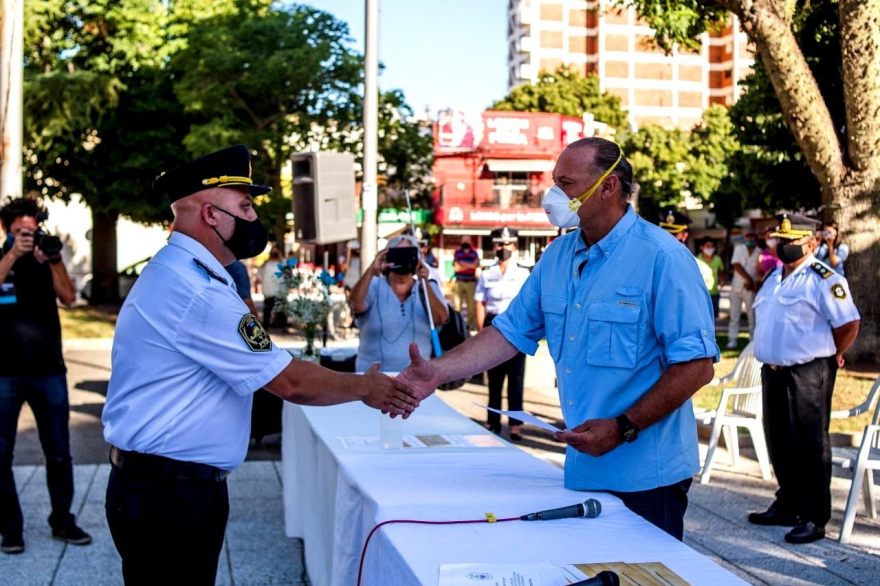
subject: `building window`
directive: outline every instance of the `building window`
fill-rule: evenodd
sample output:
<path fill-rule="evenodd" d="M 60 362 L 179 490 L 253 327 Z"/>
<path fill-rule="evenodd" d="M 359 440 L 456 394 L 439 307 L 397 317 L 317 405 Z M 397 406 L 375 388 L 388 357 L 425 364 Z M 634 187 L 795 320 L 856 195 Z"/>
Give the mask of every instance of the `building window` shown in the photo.
<path fill-rule="evenodd" d="M 538 207 L 539 203 L 530 191 L 529 173 L 525 172 L 495 172 L 493 180 L 493 200 L 490 204 L 503 209 L 519 207 Z"/>

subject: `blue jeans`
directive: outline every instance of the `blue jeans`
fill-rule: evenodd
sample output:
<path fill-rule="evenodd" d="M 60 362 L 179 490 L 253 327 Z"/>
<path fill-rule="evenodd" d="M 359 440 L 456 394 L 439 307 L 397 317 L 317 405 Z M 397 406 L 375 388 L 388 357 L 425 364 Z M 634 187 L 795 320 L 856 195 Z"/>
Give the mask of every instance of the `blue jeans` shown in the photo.
<path fill-rule="evenodd" d="M 688 503 L 687 494 L 692 483 L 692 477 L 668 486 L 659 487 L 655 489 L 635 492 L 624 492 L 608 491 L 622 500 L 625 506 L 680 541 L 683 537 L 683 522 Z"/>
<path fill-rule="evenodd" d="M 23 519 L 12 469 L 13 455 L 19 415 L 24 402 L 29 404 L 34 415 L 46 463 L 46 475 L 52 510 L 48 520 L 51 527 L 60 528 L 72 523 L 74 518 L 70 511 L 74 492 L 72 463 L 69 436 L 69 407 L 66 374 L 39 377 L 0 377 L 0 534 L 21 532 L 23 528 Z"/>

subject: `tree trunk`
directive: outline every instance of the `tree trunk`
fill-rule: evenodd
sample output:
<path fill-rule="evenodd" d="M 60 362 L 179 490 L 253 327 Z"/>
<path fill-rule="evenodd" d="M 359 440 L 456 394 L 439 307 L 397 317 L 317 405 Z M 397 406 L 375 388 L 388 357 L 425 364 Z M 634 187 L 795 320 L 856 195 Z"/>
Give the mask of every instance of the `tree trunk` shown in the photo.
<path fill-rule="evenodd" d="M 854 301 L 861 315 L 860 331 L 855 343 L 846 355 L 849 361 L 877 362 L 880 351 L 880 306 L 877 302 L 880 279 L 880 196 L 880 177 L 863 175 L 858 177 L 850 176 L 846 183 L 831 193 L 831 203 L 826 211 L 826 217 L 838 221 L 844 241 L 850 247 L 850 256 L 845 264 L 846 276 Z"/>
<path fill-rule="evenodd" d="M 118 213 L 106 214 L 92 210 L 92 286 L 90 303 L 94 305 L 119 303 L 116 228 Z"/>

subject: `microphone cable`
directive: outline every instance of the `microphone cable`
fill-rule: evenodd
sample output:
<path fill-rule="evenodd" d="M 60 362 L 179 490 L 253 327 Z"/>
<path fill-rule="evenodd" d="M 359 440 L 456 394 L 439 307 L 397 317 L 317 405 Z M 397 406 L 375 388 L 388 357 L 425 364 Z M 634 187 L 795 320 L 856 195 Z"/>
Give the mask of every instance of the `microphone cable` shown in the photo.
<path fill-rule="evenodd" d="M 486 513 L 486 519 L 462 520 L 440 521 L 397 519 L 387 520 L 378 524 L 370 531 L 363 547 L 359 563 L 357 586 L 361 586 L 362 575 L 365 556 L 369 542 L 375 532 L 384 525 L 400 523 L 401 524 L 445 525 L 458 524 L 467 524 L 490 523 L 516 521 L 521 520 L 520 516 L 500 519 L 495 518 L 494 514 L 490 513 Z"/>

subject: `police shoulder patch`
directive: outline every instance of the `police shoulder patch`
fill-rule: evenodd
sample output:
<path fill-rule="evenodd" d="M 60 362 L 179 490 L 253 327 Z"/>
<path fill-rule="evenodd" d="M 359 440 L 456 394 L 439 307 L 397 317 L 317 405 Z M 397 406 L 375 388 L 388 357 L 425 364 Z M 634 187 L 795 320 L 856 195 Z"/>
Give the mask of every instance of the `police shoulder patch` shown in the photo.
<path fill-rule="evenodd" d="M 813 270 L 817 273 L 824 279 L 828 278 L 834 274 L 834 271 L 829 268 L 821 262 L 817 261 L 810 265 Z"/>
<path fill-rule="evenodd" d="M 831 287 L 830 291 L 834 298 L 840 300 L 845 300 L 847 297 L 846 291 L 842 284 L 838 283 Z"/>
<path fill-rule="evenodd" d="M 252 351 L 257 352 L 267 352 L 271 350 L 271 340 L 257 319 L 253 314 L 248 313 L 242 317 L 238 328 L 241 335 L 245 342 Z"/>

